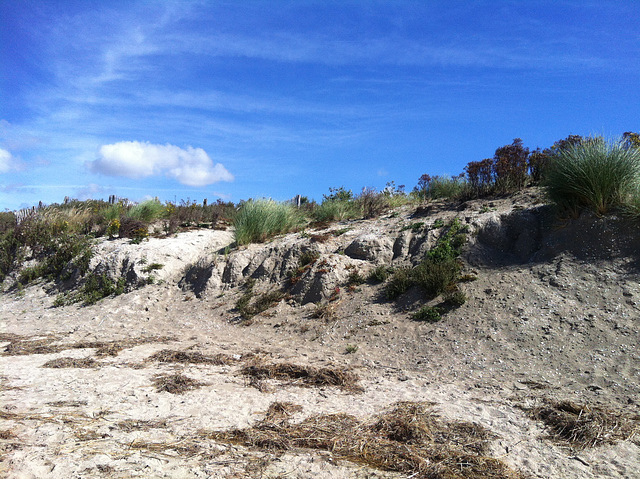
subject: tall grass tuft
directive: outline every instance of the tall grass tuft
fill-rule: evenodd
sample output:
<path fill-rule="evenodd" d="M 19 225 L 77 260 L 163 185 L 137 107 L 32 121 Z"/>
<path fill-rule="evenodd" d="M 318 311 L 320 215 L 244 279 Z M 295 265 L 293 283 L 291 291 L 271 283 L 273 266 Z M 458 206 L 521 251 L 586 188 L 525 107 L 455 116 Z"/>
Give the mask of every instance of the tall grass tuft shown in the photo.
<path fill-rule="evenodd" d="M 127 212 L 127 216 L 132 219 L 147 222 L 151 222 L 162 218 L 166 211 L 164 205 L 157 199 L 155 200 L 148 200 L 134 206 Z"/>
<path fill-rule="evenodd" d="M 325 200 L 312 211 L 312 216 L 315 221 L 320 222 L 331 222 L 354 218 L 361 216 L 361 209 L 355 201 L 351 200 L 346 200 L 332 199 L 330 200 Z"/>
<path fill-rule="evenodd" d="M 244 203 L 238 212 L 234 220 L 236 243 L 242 245 L 257 242 L 262 242 L 276 235 L 285 233 L 294 230 L 302 225 L 304 220 L 295 207 L 289 204 L 277 202 L 270 199 L 263 199 L 259 200 L 250 200 Z"/>
<path fill-rule="evenodd" d="M 640 181 L 640 149 L 629 147 L 619 140 L 608 142 L 601 138 L 590 138 L 580 143 L 561 150 L 552 159 L 545 173 L 545 183 L 550 198 L 563 210 L 576 214 L 583 209 L 590 209 L 600 216 L 618 208 L 626 209 L 638 204 Z"/>

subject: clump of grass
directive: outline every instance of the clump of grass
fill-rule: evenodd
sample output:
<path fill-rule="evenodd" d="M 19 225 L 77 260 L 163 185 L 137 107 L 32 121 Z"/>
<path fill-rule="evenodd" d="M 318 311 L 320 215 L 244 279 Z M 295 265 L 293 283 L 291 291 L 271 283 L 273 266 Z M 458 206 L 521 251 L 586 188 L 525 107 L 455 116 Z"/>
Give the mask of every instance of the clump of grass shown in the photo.
<path fill-rule="evenodd" d="M 143 268 L 143 272 L 146 273 L 150 273 L 154 271 L 162 269 L 164 266 L 163 264 L 157 263 L 153 263 L 148 265 L 147 265 Z"/>
<path fill-rule="evenodd" d="M 359 348 L 358 345 L 352 344 L 348 344 L 345 349 L 345 353 L 348 354 L 353 354 L 357 352 Z"/>
<path fill-rule="evenodd" d="M 132 207 L 126 214 L 127 217 L 147 223 L 160 219 L 165 215 L 166 211 L 165 207 L 158 199 L 145 201 Z"/>
<path fill-rule="evenodd" d="M 282 203 L 269 199 L 263 199 L 261 200 L 251 200 L 244 203 L 238 212 L 234 220 L 235 234 L 235 238 L 238 245 L 245 245 L 250 243 L 263 242 L 279 234 L 286 233 L 302 226 L 304 220 L 295 207 L 286 203 Z"/>
<path fill-rule="evenodd" d="M 432 176 L 424 173 L 419 179 L 418 184 L 413 190 L 412 195 L 422 201 L 440 199 L 456 199 L 462 197 L 468 188 L 468 184 L 463 175 L 460 175 L 453 178 L 445 175 L 441 176 Z"/>
<path fill-rule="evenodd" d="M 312 217 L 316 223 L 326 224 L 331 222 L 354 218 L 360 216 L 360 210 L 357 204 L 352 200 L 347 200 L 332 199 L 323 201 L 320 205 L 316 206 L 312 212 Z"/>
<path fill-rule="evenodd" d="M 389 209 L 390 204 L 389 200 L 389 196 L 379 192 L 372 188 L 363 188 L 362 193 L 358 196 L 356 201 L 363 216 L 366 219 L 374 218 L 382 215 L 385 211 Z"/>
<path fill-rule="evenodd" d="M 601 216 L 618 208 L 625 208 L 638 202 L 640 182 L 640 149 L 627 147 L 622 141 L 608 142 L 601 138 L 589 138 L 579 143 L 560 150 L 551 160 L 545 170 L 544 183 L 551 199 L 563 210 L 576 214 L 581 210 L 586 208 Z"/>

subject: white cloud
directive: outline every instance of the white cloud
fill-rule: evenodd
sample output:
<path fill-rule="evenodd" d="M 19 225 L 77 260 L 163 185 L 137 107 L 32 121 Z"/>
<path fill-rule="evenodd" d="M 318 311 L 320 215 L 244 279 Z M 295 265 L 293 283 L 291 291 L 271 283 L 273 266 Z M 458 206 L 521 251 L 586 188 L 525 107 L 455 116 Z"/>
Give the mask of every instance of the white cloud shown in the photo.
<path fill-rule="evenodd" d="M 122 176 L 135 179 L 162 174 L 174 178 L 184 185 L 193 186 L 204 186 L 220 181 L 233 181 L 233 175 L 220 163 L 215 164 L 203 149 L 189 146 L 184 149 L 170 144 L 162 145 L 157 145 L 146 142 L 129 141 L 101 146 L 99 153 L 99 158 L 90 163 L 91 170 L 98 173 L 111 176 Z"/>
<path fill-rule="evenodd" d="M 15 160 L 10 152 L 4 149 L 0 148 L 0 173 L 5 173 L 15 168 Z"/>

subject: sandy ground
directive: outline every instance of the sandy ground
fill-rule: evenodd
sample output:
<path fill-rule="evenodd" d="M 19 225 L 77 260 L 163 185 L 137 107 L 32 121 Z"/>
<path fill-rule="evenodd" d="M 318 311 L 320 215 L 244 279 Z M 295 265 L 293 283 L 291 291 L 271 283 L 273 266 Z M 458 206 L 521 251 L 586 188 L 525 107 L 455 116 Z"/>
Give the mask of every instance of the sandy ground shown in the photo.
<path fill-rule="evenodd" d="M 289 402 L 301 406 L 290 418 L 293 423 L 318 414 L 348 413 L 365 422 L 398 401 L 433 402 L 433 411 L 444 420 L 469 421 L 490 430 L 489 455 L 528 478 L 640 478 L 640 443 L 638 435 L 583 449 L 554 439 L 543 422 L 531 418 L 523 409 L 553 398 L 617 411 L 631 417 L 640 415 L 640 354 L 638 350 L 640 305 L 639 272 L 629 269 L 627 259 L 587 262 L 562 254 L 547 262 L 485 266 L 467 264 L 479 280 L 463 285 L 469 301 L 436 324 L 416 322 L 399 305 L 380 301 L 380 286 L 367 284 L 340 296 L 329 319 L 312 318 L 313 306 L 284 301 L 249 322 L 240 322 L 234 306 L 240 293 L 237 289 L 199 299 L 170 280 L 88 306 L 52 307 L 53 299 L 38 284 L 20 293 L 0 296 L 0 377 L 0 475 L 10 478 L 168 477 L 172 478 L 275 477 L 299 478 L 414 477 L 412 473 L 383 471 L 343 459 L 329 451 L 294 448 L 284 452 L 249 447 L 210 438 L 212 432 L 251 427 L 261 420 L 272 403 Z M 243 367 L 258 358 L 263 362 L 346 369 L 358 375 L 361 393 L 330 386 L 306 387 L 299 381 L 269 379 L 257 382 L 242 374 Z M 163 350 L 226 356 L 225 364 L 156 361 L 150 357 Z M 180 374 L 198 382 L 199 386 L 179 394 L 158 390 L 157 377 Z M 92 367 L 44 367 L 49 361 L 92 358 Z M 97 346 L 119 342 L 121 349 L 107 354 Z M 16 346 L 37 342 L 46 349 L 21 351 Z"/>

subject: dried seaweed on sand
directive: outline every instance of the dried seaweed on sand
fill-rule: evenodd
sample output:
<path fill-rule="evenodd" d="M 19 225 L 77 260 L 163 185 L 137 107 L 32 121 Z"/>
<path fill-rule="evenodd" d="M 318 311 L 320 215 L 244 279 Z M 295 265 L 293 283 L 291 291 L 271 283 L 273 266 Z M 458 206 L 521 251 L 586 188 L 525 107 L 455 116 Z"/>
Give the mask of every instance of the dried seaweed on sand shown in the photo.
<path fill-rule="evenodd" d="M 550 429 L 554 438 L 567 443 L 579 449 L 598 446 L 604 444 L 611 444 L 621 440 L 629 439 L 637 432 L 640 426 L 640 417 L 631 417 L 620 412 L 600 407 L 580 404 L 569 401 L 557 401 L 544 398 L 541 406 L 525 409 L 532 418 L 544 422 Z"/>
<path fill-rule="evenodd" d="M 154 354 L 147 359 L 151 361 L 178 363 L 206 364 L 217 365 L 225 365 L 230 364 L 236 360 L 228 355 L 220 353 L 213 356 L 208 356 L 199 352 L 183 351 L 164 349 Z"/>
<path fill-rule="evenodd" d="M 444 420 L 435 415 L 431 409 L 431 404 L 416 402 L 401 402 L 369 421 L 360 421 L 355 417 L 344 413 L 316 415 L 294 424 L 280 414 L 273 414 L 284 406 L 277 403 L 268 409 L 264 419 L 251 428 L 208 433 L 208 437 L 221 441 L 275 451 L 285 451 L 295 448 L 308 448 L 329 451 L 336 457 L 382 470 L 406 473 L 416 478 L 431 479 L 520 479 L 524 476 L 497 459 L 488 457 L 488 441 L 494 436 L 481 426 L 471 423 Z"/>
<path fill-rule="evenodd" d="M 200 387 L 206 384 L 202 383 L 183 375 L 179 374 L 172 374 L 170 375 L 159 375 L 155 376 L 153 382 L 158 392 L 168 392 L 172 394 L 180 394 Z"/>
<path fill-rule="evenodd" d="M 64 357 L 48 361 L 41 366 L 44 368 L 97 368 L 102 364 L 91 357 L 80 358 Z"/>
<path fill-rule="evenodd" d="M 270 379 L 285 380 L 289 380 L 297 384 L 307 387 L 335 386 L 347 391 L 354 392 L 362 392 L 362 388 L 358 385 L 359 378 L 355 374 L 340 368 L 316 368 L 308 366 L 303 366 L 289 363 L 267 364 L 256 363 L 256 364 L 246 366 L 242 370 L 243 375 L 260 380 Z"/>

